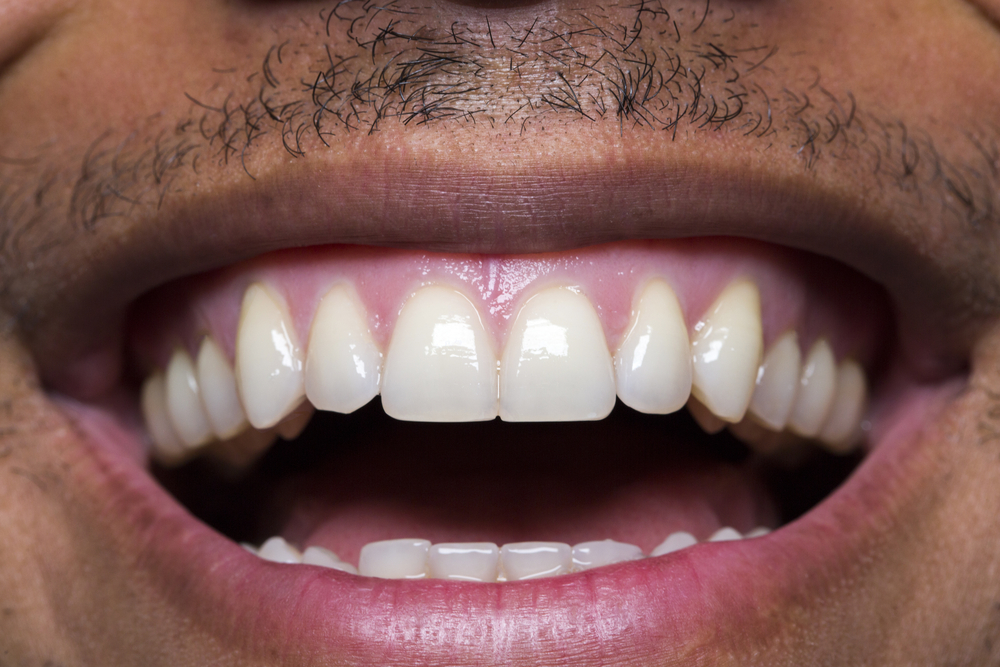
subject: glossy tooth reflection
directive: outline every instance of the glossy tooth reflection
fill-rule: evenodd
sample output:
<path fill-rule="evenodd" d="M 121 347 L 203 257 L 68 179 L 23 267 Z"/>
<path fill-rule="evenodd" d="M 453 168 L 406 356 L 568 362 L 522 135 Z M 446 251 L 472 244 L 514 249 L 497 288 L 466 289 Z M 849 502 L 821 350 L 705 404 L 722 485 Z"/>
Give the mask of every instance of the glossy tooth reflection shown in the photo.
<path fill-rule="evenodd" d="M 832 406 L 836 391 L 837 373 L 836 364 L 832 350 L 824 339 L 819 339 L 812 347 L 802 367 L 796 400 L 789 421 L 789 428 L 798 435 L 811 438 L 817 435 L 825 422 Z"/>
<path fill-rule="evenodd" d="M 759 369 L 749 411 L 762 424 L 775 431 L 780 431 L 784 429 L 794 404 L 801 372 L 801 354 L 795 332 L 787 332 L 772 345 Z"/>
<path fill-rule="evenodd" d="M 187 447 L 192 448 L 205 444 L 212 439 L 213 433 L 203 406 L 194 365 L 186 351 L 176 350 L 171 359 L 166 374 L 166 385 L 167 407 L 174 430 Z"/>
<path fill-rule="evenodd" d="M 434 578 L 464 581 L 492 582 L 498 579 L 500 547 L 493 543 L 442 543 L 433 545 L 430 549 L 428 559 L 430 576 Z"/>
<path fill-rule="evenodd" d="M 161 463 L 168 464 L 173 463 L 183 455 L 185 449 L 184 444 L 175 432 L 167 411 L 166 383 L 162 373 L 154 373 L 144 383 L 141 393 L 141 406 L 145 422 L 153 444 L 153 454 Z"/>
<path fill-rule="evenodd" d="M 336 285 L 322 298 L 314 316 L 309 339 L 305 370 L 305 393 L 315 409 L 345 413 L 351 413 L 371 401 L 379 392 L 382 367 L 382 354 L 372 337 L 363 307 L 347 285 Z"/>
<path fill-rule="evenodd" d="M 844 360 L 838 370 L 836 391 L 830 413 L 819 435 L 826 447 L 832 451 L 842 453 L 850 452 L 858 442 L 860 434 L 860 423 L 867 399 L 867 384 L 864 370 L 853 360 Z"/>
<path fill-rule="evenodd" d="M 283 538 L 275 536 L 265 541 L 257 551 L 257 555 L 261 558 L 265 560 L 277 563 L 296 564 L 302 562 L 302 554 L 296 549 L 288 544 Z"/>
<path fill-rule="evenodd" d="M 697 539 L 689 533 L 681 531 L 671 534 L 659 545 L 650 553 L 651 557 L 661 556 L 688 548 L 697 544 Z"/>
<path fill-rule="evenodd" d="M 743 538 L 742 534 L 738 531 L 730 527 L 723 527 L 716 531 L 708 540 L 710 542 L 718 542 L 742 540 Z"/>
<path fill-rule="evenodd" d="M 289 313 L 282 300 L 271 289 L 259 284 L 253 284 L 245 292 L 236 343 L 236 371 L 241 399 L 249 422 L 256 428 L 262 429 L 274 426 L 297 405 L 304 394 L 302 355 Z"/>
<path fill-rule="evenodd" d="M 359 558 L 358 571 L 359 575 L 391 579 L 424 579 L 427 575 L 429 549 L 431 545 L 429 541 L 418 539 L 396 539 L 369 543 L 362 547 Z"/>
<path fill-rule="evenodd" d="M 672 413 L 684 407 L 690 395 L 692 379 L 692 360 L 687 328 L 679 303 L 671 287 L 664 280 L 654 280 L 645 287 L 634 309 L 632 324 L 614 359 L 618 395 L 622 402 L 640 412 L 659 414 Z"/>
<path fill-rule="evenodd" d="M 747 280 L 738 280 L 727 287 L 696 326 L 692 348 L 694 360 L 692 393 L 715 415 L 728 422 L 735 423 L 742 419 L 749 405 L 761 359 L 763 343 L 759 292 L 755 284 Z"/>
<path fill-rule="evenodd" d="M 579 421 L 604 419 L 614 407 L 616 395 L 613 363 L 606 342 L 602 326 L 593 307 L 586 297 L 568 288 L 549 288 L 534 295 L 523 305 L 514 322 L 501 360 L 500 381 L 500 417 L 507 421 Z"/>
<path fill-rule="evenodd" d="M 397 419 L 415 421 L 458 422 L 491 420 L 497 416 L 497 362 L 480 316 L 474 304 L 462 293 L 448 287 L 434 286 L 421 289 L 406 302 L 398 318 L 386 356 L 382 392 L 382 404 L 386 414 Z"/>
<path fill-rule="evenodd" d="M 196 361 L 198 381 L 201 391 L 201 398 L 214 433 L 220 439 L 228 439 L 245 429 L 247 425 L 246 417 L 239 399 L 234 371 L 218 344 L 210 337 L 204 337 Z"/>
<path fill-rule="evenodd" d="M 586 542 L 575 545 L 572 549 L 572 563 L 575 570 L 582 571 L 612 564 L 640 559 L 645 556 L 642 551 L 637 545 L 608 540 Z"/>
<path fill-rule="evenodd" d="M 568 544 L 551 542 L 523 542 L 503 545 L 500 552 L 501 567 L 506 580 L 513 581 L 553 576 L 568 573 L 572 567 L 572 550 Z"/>
<path fill-rule="evenodd" d="M 358 574 L 357 568 L 351 564 L 343 562 L 336 554 L 329 550 L 318 546 L 310 546 L 303 552 L 301 563 L 308 565 L 314 565 L 324 567 L 354 574 Z"/>

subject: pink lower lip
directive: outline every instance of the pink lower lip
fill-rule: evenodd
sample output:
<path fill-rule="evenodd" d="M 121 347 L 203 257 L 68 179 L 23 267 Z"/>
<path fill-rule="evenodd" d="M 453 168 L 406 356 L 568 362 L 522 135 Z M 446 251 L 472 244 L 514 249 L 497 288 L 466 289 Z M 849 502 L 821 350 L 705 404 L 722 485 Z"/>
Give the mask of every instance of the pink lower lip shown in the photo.
<path fill-rule="evenodd" d="M 763 641 L 823 599 L 823 593 L 836 586 L 893 521 L 902 506 L 913 500 L 931 469 L 922 457 L 914 455 L 920 440 L 917 429 L 956 388 L 947 386 L 912 394 L 889 416 L 876 448 L 848 482 L 805 516 L 764 538 L 739 542 L 702 544 L 683 552 L 562 577 L 504 584 L 469 584 L 434 581 L 405 582 L 358 577 L 316 567 L 279 565 L 260 560 L 191 516 L 135 463 L 134 440 L 86 410 L 69 406 L 85 431 L 92 494 L 97 509 L 120 540 L 129 562 L 135 563 L 173 605 L 183 610 L 197 628 L 246 657 L 280 657 L 283 664 L 644 664 L 701 657 L 723 645 L 734 656 Z"/>

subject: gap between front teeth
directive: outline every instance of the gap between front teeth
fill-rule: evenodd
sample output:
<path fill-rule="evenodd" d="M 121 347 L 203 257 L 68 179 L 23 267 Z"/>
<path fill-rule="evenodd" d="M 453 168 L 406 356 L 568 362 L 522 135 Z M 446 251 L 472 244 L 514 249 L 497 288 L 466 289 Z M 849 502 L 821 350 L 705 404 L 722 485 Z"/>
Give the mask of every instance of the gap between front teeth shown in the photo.
<path fill-rule="evenodd" d="M 245 291 L 236 338 L 234 367 L 211 336 L 204 337 L 195 361 L 182 349 L 176 350 L 164 374 L 154 372 L 143 387 L 142 404 L 157 459 L 165 463 L 180 462 L 212 440 L 222 440 L 233 460 L 251 459 L 279 435 L 287 439 L 299 434 L 314 408 L 347 413 L 358 409 L 380 392 L 387 415 L 409 421 L 486 421 L 499 416 L 506 421 L 577 421 L 606 418 L 617 397 L 640 412 L 668 414 L 685 406 L 709 434 L 727 428 L 751 446 L 767 452 L 788 438 L 782 432 L 819 440 L 834 452 L 848 452 L 856 446 L 868 393 L 864 369 L 848 358 L 838 365 L 828 341 L 817 339 L 803 361 L 796 332 L 787 330 L 764 353 L 759 293 L 755 283 L 739 278 L 726 287 L 690 331 L 675 293 L 664 279 L 652 279 L 636 293 L 631 322 L 617 350 L 609 350 L 600 319 L 587 296 L 572 286 L 545 287 L 529 297 L 515 316 L 502 353 L 498 356 L 474 301 L 456 288 L 437 284 L 420 288 L 404 303 L 384 355 L 369 330 L 366 310 L 350 284 L 338 283 L 319 302 L 308 337 L 308 352 L 303 352 L 284 298 L 272 287 L 255 282 Z"/>
<path fill-rule="evenodd" d="M 277 563 L 317 565 L 357 575 L 388 579 L 425 579 L 429 578 L 471 582 L 496 582 L 529 580 L 583 571 L 614 564 L 642 559 L 647 557 L 638 546 L 611 540 L 583 542 L 574 546 L 555 542 L 525 542 L 509 544 L 499 547 L 493 543 L 446 543 L 436 544 L 420 539 L 397 539 L 368 543 L 361 549 L 358 567 L 342 561 L 333 551 L 313 545 L 302 552 L 277 535 L 268 539 L 258 548 L 244 543 L 244 548 L 265 560 Z M 648 555 L 656 557 L 679 551 L 698 544 L 698 540 L 687 532 L 676 532 L 668 537 Z M 707 542 L 723 542 L 763 537 L 770 533 L 769 529 L 760 526 L 744 535 L 730 527 L 722 527 L 708 538 Z"/>

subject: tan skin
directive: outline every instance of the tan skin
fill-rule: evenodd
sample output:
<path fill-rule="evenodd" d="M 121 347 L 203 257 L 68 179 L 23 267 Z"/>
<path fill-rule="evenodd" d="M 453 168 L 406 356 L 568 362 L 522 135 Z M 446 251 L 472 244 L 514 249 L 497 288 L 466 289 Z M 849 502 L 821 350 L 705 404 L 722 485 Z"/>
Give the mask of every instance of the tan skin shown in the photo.
<path fill-rule="evenodd" d="M 318 39 L 320 4 L 300 2 L 0 0 L 0 204 L 0 223 L 0 272 L 0 604 L 0 665 L 329 664 L 322 655 L 254 655 L 221 624 L 191 621 L 211 613 L 147 576 L 134 535 L 102 518 L 102 484 L 82 432 L 53 393 L 106 403 L 108 390 L 73 362 L 99 349 L 129 299 L 161 282 L 274 248 L 332 241 L 337 233 L 362 233 L 375 212 L 335 184 L 297 204 L 293 214 L 246 232 L 224 204 L 253 191 L 263 201 L 289 181 L 317 185 L 339 182 L 357 162 L 382 160 L 402 173 L 385 188 L 398 205 L 421 193 L 418 176 L 459 196 L 489 182 L 508 217 L 494 220 L 482 201 L 468 204 L 467 217 L 477 223 L 428 237 L 433 247 L 506 252 L 559 248 L 612 238 L 598 230 L 577 230 L 574 236 L 503 242 L 488 230 L 516 222 L 546 187 L 530 178 L 556 168 L 579 169 L 596 160 L 611 166 L 636 163 L 667 180 L 691 174 L 704 197 L 681 203 L 669 226 L 648 228 L 658 236 L 688 236 L 712 218 L 712 182 L 750 179 L 786 189 L 802 211 L 820 210 L 833 198 L 845 209 L 838 226 L 786 223 L 781 215 L 759 215 L 731 233 L 780 242 L 842 259 L 886 286 L 904 324 L 922 321 L 915 361 L 929 383 L 952 382 L 913 437 L 919 441 L 899 474 L 894 519 L 838 582 L 827 581 L 767 618 L 765 639 L 705 637 L 701 664 L 940 664 L 995 664 L 1000 656 L 1000 438 L 1000 330 L 1000 275 L 996 255 L 998 145 L 1000 135 L 1000 5 L 990 0 L 790 2 L 753 1 L 716 5 L 706 24 L 728 45 L 780 46 L 770 62 L 753 76 L 770 94 L 782 130 L 764 139 L 739 131 L 665 131 L 552 111 L 515 126 L 442 120 L 408 126 L 391 117 L 374 132 L 337 130 L 325 147 L 312 132 L 303 133 L 303 156 L 293 158 L 272 134 L 225 162 L 217 143 L 202 151 L 199 171 L 184 165 L 160 206 L 141 154 L 160 137 L 176 140 L 178 123 L 207 116 L 210 132 L 220 128 L 220 115 L 191 101 L 217 109 L 228 95 L 249 102 L 260 88 L 261 61 L 271 47 L 290 39 L 307 45 L 274 68 L 277 79 L 293 80 L 298 62 L 316 62 L 321 43 L 346 48 L 342 31 Z M 114 215 L 96 221 L 70 201 L 86 155 L 96 145 L 145 166 L 139 184 L 127 181 L 135 207 L 113 199 L 88 200 Z M 830 108 L 850 117 L 849 92 L 873 138 L 867 145 L 848 129 L 812 163 L 782 88 L 813 100 L 806 120 L 820 124 Z M 439 3 L 439 16 L 471 17 L 469 32 L 482 38 L 481 12 L 519 28 L 535 13 L 569 11 L 559 4 L 487 7 Z M 233 238 L 226 245 L 185 245 L 184 222 L 201 215 Z M 912 178 L 899 178 L 903 126 L 924 152 Z M 517 107 L 510 98 L 483 91 L 475 102 L 500 121 Z M 931 144 L 966 199 L 942 184 L 926 155 Z M 347 213 L 331 228 L 323 225 L 324 207 L 342 197 Z M 364 240 L 421 245 L 386 228 Z M 510 83 L 499 64 L 487 76 L 500 88 Z M 701 5 L 684 15 L 688 32 L 697 24 Z M 741 56 L 744 72 L 768 53 Z M 714 72 L 706 85 L 718 93 L 725 77 Z M 890 143 L 878 168 L 873 144 Z M 526 184 L 518 191 L 501 184 L 520 178 Z M 370 110 L 355 119 L 359 127 L 372 121 Z M 405 174 L 406 164 L 419 165 L 417 177 Z M 51 177 L 40 201 L 32 194 Z M 760 114 L 762 97 L 747 101 Z M 528 79 L 529 97 L 542 87 Z"/>

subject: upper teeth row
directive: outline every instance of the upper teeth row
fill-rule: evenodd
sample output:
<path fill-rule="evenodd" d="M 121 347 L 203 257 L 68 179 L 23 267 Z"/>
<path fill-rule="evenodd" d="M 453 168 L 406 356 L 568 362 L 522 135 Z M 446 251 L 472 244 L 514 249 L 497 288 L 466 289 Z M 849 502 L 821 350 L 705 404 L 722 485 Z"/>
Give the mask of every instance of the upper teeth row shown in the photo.
<path fill-rule="evenodd" d="M 281 537 L 271 537 L 258 549 L 246 544 L 247 549 L 268 561 L 290 564 L 302 563 L 327 567 L 364 576 L 397 579 L 415 579 L 432 578 L 484 582 L 524 580 L 588 570 L 602 566 L 644 558 L 645 554 L 635 545 L 609 540 L 586 542 L 572 546 L 555 542 L 526 542 L 509 544 L 499 547 L 493 543 L 453 543 L 433 544 L 423 539 L 397 539 L 368 543 L 361 549 L 358 567 L 343 561 L 333 552 L 319 546 L 311 546 L 301 553 Z M 672 534 L 649 554 L 655 557 L 678 551 L 697 544 L 697 539 L 686 531 Z M 710 542 L 741 540 L 744 536 L 733 528 L 720 528 L 709 538 Z M 747 538 L 761 537 L 770 532 L 765 528 L 758 528 L 746 534 Z"/>
<path fill-rule="evenodd" d="M 600 320 L 587 297 L 572 287 L 546 287 L 529 298 L 518 312 L 501 355 L 497 356 L 475 304 L 463 292 L 441 285 L 423 286 L 404 304 L 384 354 L 372 336 L 364 308 L 350 286 L 339 283 L 322 298 L 313 320 L 305 353 L 283 299 L 268 284 L 252 284 L 244 294 L 235 352 L 235 370 L 211 335 L 205 337 L 194 361 L 184 349 L 176 350 L 164 375 L 156 372 L 143 386 L 143 410 L 158 454 L 168 461 L 212 440 L 234 438 L 250 425 L 291 436 L 304 425 L 309 413 L 299 409 L 304 395 L 316 409 L 351 413 L 381 392 L 385 413 L 398 419 L 421 421 L 473 421 L 500 418 L 510 421 L 565 421 L 601 419 L 609 414 L 617 397 L 641 412 L 667 414 L 690 403 L 695 416 L 709 431 L 730 423 L 743 439 L 758 440 L 761 433 L 788 430 L 844 451 L 856 442 L 866 396 L 865 372 L 851 359 L 837 365 L 830 344 L 819 338 L 803 359 L 794 330 L 781 335 L 764 356 L 759 291 L 751 281 L 741 279 L 730 284 L 695 325 L 692 338 L 675 294 L 665 281 L 657 279 L 646 284 L 635 301 L 632 322 L 619 348 L 610 352 Z"/>

